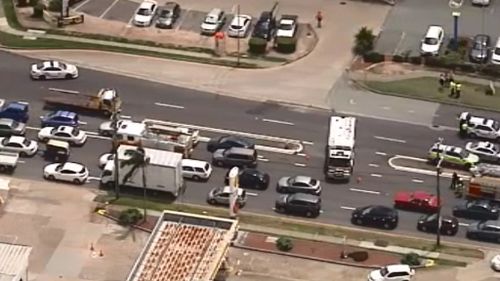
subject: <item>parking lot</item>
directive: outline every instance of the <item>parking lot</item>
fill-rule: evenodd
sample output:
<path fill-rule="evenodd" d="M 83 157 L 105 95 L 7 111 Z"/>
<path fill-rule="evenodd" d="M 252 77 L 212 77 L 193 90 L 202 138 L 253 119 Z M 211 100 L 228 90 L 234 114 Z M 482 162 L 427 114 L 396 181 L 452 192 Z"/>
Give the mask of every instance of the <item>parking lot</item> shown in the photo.
<path fill-rule="evenodd" d="M 380 35 L 377 41 L 375 50 L 380 53 L 389 55 L 402 54 L 409 51 L 413 55 L 419 54 L 420 42 L 423 38 L 429 25 L 442 25 L 445 31 L 445 46 L 453 36 L 453 23 L 452 10 L 449 6 L 446 0 L 441 1 L 431 0 L 403 0 L 393 7 L 385 21 Z M 484 8 L 473 6 L 470 0 L 464 0 L 462 7 L 458 10 L 461 14 L 459 18 L 458 29 L 459 36 L 471 37 L 477 34 L 484 33 L 490 35 L 494 44 L 500 34 L 498 27 L 500 24 L 500 1 L 492 0 L 490 6 Z"/>

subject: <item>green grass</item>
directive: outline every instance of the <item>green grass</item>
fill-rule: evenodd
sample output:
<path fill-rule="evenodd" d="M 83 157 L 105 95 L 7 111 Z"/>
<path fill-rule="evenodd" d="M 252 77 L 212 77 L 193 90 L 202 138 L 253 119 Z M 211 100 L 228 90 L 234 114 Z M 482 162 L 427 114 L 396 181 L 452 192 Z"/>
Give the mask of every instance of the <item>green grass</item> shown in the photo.
<path fill-rule="evenodd" d="M 21 30 L 25 30 L 21 25 L 17 19 L 17 17 L 15 11 L 13 0 L 1 0 L 2 2 L 4 13 L 8 23 L 13 28 Z"/>
<path fill-rule="evenodd" d="M 448 97 L 450 90 L 445 88 L 442 93 L 439 90 L 438 83 L 438 79 L 434 77 L 421 77 L 419 78 L 414 78 L 388 82 L 374 81 L 364 81 L 363 83 L 368 87 L 379 92 L 387 94 L 426 100 L 430 101 L 455 104 L 500 111 L 500 88 L 496 88 L 496 95 L 490 96 L 485 94 L 486 85 L 477 84 L 466 82 L 462 83 L 461 99 L 455 99 Z"/>
<path fill-rule="evenodd" d="M 340 227 L 335 225 L 320 223 L 308 222 L 253 213 L 243 212 L 239 216 L 239 220 L 241 224 L 256 225 L 285 230 L 314 234 L 338 237 L 347 237 L 354 240 L 363 241 L 385 240 L 390 242 L 390 245 L 412 248 L 427 251 L 437 251 L 446 254 L 457 255 L 480 259 L 484 258 L 484 253 L 474 248 L 458 247 L 444 244 L 441 248 L 435 249 L 434 242 L 421 239 L 408 237 L 379 234 L 373 232 Z M 159 211 L 166 210 L 170 210 L 186 212 L 198 214 L 205 214 L 222 217 L 228 217 L 228 213 L 226 209 L 217 208 L 186 204 L 170 204 L 158 201 L 146 201 L 146 208 Z M 96 201 L 103 202 L 108 201 L 116 205 L 128 206 L 132 207 L 143 208 L 143 203 L 140 197 L 136 196 L 122 196 L 119 200 L 112 202 L 114 196 L 103 196 L 96 198 Z"/>

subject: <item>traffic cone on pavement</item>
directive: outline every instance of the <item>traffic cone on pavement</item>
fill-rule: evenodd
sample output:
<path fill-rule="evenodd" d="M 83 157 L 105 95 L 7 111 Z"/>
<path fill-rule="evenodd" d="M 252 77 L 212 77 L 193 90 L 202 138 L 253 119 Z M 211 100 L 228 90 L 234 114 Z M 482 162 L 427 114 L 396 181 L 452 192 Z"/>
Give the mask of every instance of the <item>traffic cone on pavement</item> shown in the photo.
<path fill-rule="evenodd" d="M 94 246 L 92 242 L 90 245 L 90 251 L 94 251 Z"/>
<path fill-rule="evenodd" d="M 104 256 L 103 253 L 102 248 L 99 253 L 99 257 L 103 257 Z"/>

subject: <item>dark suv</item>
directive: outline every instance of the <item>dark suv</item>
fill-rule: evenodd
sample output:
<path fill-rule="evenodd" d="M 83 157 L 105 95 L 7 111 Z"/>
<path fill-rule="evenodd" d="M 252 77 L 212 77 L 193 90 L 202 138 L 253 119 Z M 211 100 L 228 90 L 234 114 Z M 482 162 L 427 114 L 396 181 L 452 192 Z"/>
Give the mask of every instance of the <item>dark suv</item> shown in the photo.
<path fill-rule="evenodd" d="M 255 25 L 252 35 L 252 37 L 255 37 L 264 39 L 268 41 L 270 41 L 274 36 L 276 29 L 276 20 L 272 12 L 266 11 L 265 11 L 261 13 L 260 17 Z"/>
<path fill-rule="evenodd" d="M 466 237 L 470 239 L 475 239 L 494 242 L 500 243 L 500 222 L 496 221 L 488 220 L 487 221 L 477 222 L 472 223 L 467 227 Z"/>
<path fill-rule="evenodd" d="M 356 208 L 352 213 L 351 223 L 358 225 L 365 225 L 369 226 L 382 227 L 386 229 L 396 229 L 398 222 L 398 213 L 395 209 L 383 206 L 377 205 L 371 205 L 364 207 Z"/>
<path fill-rule="evenodd" d="M 238 179 L 239 187 L 246 189 L 256 189 L 263 190 L 267 189 L 270 181 L 270 177 L 269 174 L 262 172 L 252 168 L 245 168 L 239 170 Z M 230 170 L 228 170 L 225 179 L 225 184 L 228 185 L 229 183 L 229 179 L 228 177 Z"/>
<path fill-rule="evenodd" d="M 421 216 L 417 224 L 417 229 L 420 231 L 427 232 L 436 233 L 438 228 L 438 219 L 437 214 L 430 214 Z M 459 223 L 457 219 L 453 217 L 449 216 L 441 216 L 441 234 L 449 235 L 451 236 L 455 235 L 458 231 L 459 227 Z"/>
<path fill-rule="evenodd" d="M 321 200 L 319 196 L 301 193 L 290 194 L 281 196 L 275 203 L 275 210 L 278 212 L 300 215 L 304 215 L 307 217 L 317 217 L 321 212 Z"/>
<path fill-rule="evenodd" d="M 212 163 L 217 166 L 222 167 L 234 166 L 243 167 L 257 167 L 257 153 L 255 149 L 240 148 L 236 147 L 226 149 L 219 149 L 215 151 L 212 156 Z"/>

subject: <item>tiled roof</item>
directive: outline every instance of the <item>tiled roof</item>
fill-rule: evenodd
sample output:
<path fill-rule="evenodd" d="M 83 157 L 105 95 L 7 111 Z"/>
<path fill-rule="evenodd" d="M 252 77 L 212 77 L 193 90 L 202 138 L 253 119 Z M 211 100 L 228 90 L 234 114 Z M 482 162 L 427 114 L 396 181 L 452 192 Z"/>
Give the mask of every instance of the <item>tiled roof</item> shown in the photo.
<path fill-rule="evenodd" d="M 19 245 L 3 243 L 0 243 L 0 281 L 10 281 L 17 275 L 26 267 L 28 263 L 28 259 L 32 248 L 28 246 Z"/>

